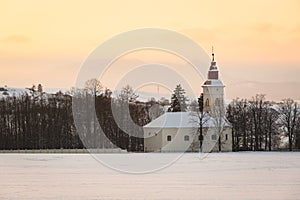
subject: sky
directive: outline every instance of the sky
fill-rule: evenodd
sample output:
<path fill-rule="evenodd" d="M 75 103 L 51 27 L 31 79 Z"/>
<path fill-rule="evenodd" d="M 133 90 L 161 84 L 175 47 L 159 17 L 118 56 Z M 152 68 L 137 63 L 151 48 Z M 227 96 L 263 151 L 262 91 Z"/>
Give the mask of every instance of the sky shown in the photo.
<path fill-rule="evenodd" d="M 239 98 L 250 98 L 257 93 L 265 93 L 270 100 L 280 100 L 287 97 L 300 100 L 300 82 L 299 78 L 300 70 L 300 1 L 295 0 L 279 1 L 274 0 L 228 1 L 153 1 L 88 1 L 31 1 L 0 0 L 0 85 L 23 88 L 39 83 L 48 88 L 69 88 L 75 85 L 76 78 L 82 63 L 97 46 L 113 36 L 117 34 L 139 28 L 150 27 L 169 29 L 176 31 L 189 37 L 201 45 L 209 55 L 213 46 L 223 82 L 226 86 L 226 99 Z M 108 87 L 112 87 L 112 82 L 109 77 L 101 83 Z M 160 58 L 172 64 L 172 60 L 166 60 L 170 57 L 162 53 Z M 155 55 L 145 51 L 143 55 L 148 58 Z M 202 83 L 200 80 L 198 89 L 200 93 Z M 111 77 L 118 73 L 117 67 Z M 183 68 L 181 73 L 187 73 Z"/>

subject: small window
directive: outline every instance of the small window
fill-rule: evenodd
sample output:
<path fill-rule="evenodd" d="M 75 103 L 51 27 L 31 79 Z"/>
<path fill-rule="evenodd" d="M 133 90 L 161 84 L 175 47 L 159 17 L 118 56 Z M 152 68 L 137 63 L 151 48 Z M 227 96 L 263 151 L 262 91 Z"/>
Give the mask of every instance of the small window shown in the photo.
<path fill-rule="evenodd" d="M 228 140 L 228 134 L 226 134 L 225 137 L 226 140 Z"/>
<path fill-rule="evenodd" d="M 215 134 L 211 136 L 212 141 L 213 140 L 217 140 L 217 134 L 216 136 Z"/>
<path fill-rule="evenodd" d="M 171 135 L 168 135 L 167 137 L 167 141 L 171 141 Z"/>
<path fill-rule="evenodd" d="M 185 135 L 184 137 L 184 141 L 189 141 L 189 135 Z"/>
<path fill-rule="evenodd" d="M 205 106 L 208 107 L 209 107 L 209 101 L 210 100 L 206 99 Z"/>

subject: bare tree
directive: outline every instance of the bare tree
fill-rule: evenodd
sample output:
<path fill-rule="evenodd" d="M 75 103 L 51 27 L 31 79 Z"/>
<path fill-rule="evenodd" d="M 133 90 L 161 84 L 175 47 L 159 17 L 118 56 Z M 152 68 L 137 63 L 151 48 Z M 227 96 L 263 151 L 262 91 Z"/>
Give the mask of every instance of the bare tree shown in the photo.
<path fill-rule="evenodd" d="M 129 102 L 135 102 L 136 100 L 139 96 L 136 94 L 134 92 L 132 87 L 128 85 L 124 86 L 126 87 L 123 87 L 119 95 L 119 99 L 123 101 L 128 103 Z"/>
<path fill-rule="evenodd" d="M 222 133 L 226 124 L 225 111 L 225 109 L 224 104 L 220 104 L 218 105 L 214 105 L 211 110 L 211 114 L 210 114 L 213 119 L 215 132 L 218 137 L 218 150 L 221 151 L 222 151 Z"/>
<path fill-rule="evenodd" d="M 94 78 L 94 79 L 87 80 L 85 83 L 85 88 L 88 92 L 90 94 L 94 96 L 97 96 L 101 94 L 102 93 L 102 89 L 103 87 L 100 81 Z"/>
<path fill-rule="evenodd" d="M 93 79 L 87 80 L 85 83 L 85 89 L 87 92 L 87 96 L 86 100 L 90 103 L 88 103 L 87 108 L 89 108 L 90 113 L 89 113 L 85 116 L 89 116 L 90 119 L 88 119 L 92 125 L 93 128 L 92 129 L 88 134 L 89 135 L 88 140 L 90 140 L 89 142 L 94 148 L 100 146 L 101 141 L 103 147 L 103 138 L 99 139 L 103 134 L 101 133 L 101 129 L 100 129 L 96 113 L 96 107 L 95 109 L 96 103 L 95 103 L 97 96 L 103 94 L 102 87 L 103 89 L 101 82 L 95 78 Z"/>
<path fill-rule="evenodd" d="M 203 129 L 204 124 L 208 121 L 209 118 L 208 113 L 204 112 L 204 105 L 203 94 L 202 92 L 199 98 L 197 104 L 199 105 L 195 105 L 192 107 L 192 111 L 194 112 L 191 112 L 192 118 L 191 117 L 192 123 L 197 123 L 198 125 L 197 133 L 200 135 L 198 135 L 199 145 L 199 151 L 202 152 L 203 140 L 204 140 Z"/>
<path fill-rule="evenodd" d="M 296 136 L 295 147 L 298 149 L 300 149 L 300 116 L 298 116 L 296 121 L 296 125 L 295 138 Z"/>
<path fill-rule="evenodd" d="M 118 105 L 114 106 L 116 114 L 115 119 L 127 138 L 127 148 L 130 152 L 132 149 L 132 135 L 134 134 L 136 125 L 133 121 L 130 112 L 130 105 L 134 103 L 138 97 L 138 95 L 134 93 L 133 88 L 129 85 L 125 85 L 127 86 L 123 87 L 118 96 Z"/>
<path fill-rule="evenodd" d="M 256 96 L 251 99 L 253 100 L 249 102 L 252 115 L 254 130 L 254 150 L 260 150 L 262 149 L 263 135 L 263 127 L 262 129 L 263 123 L 263 115 L 265 104 L 265 95 L 263 94 L 257 94 Z"/>
<path fill-rule="evenodd" d="M 270 152 L 272 150 L 273 142 L 278 134 L 278 125 L 277 121 L 279 116 L 279 112 L 275 109 L 272 107 L 272 103 L 269 102 L 265 105 L 267 105 L 265 109 L 264 116 L 265 137 L 265 150 L 267 150 L 267 148 Z"/>
<path fill-rule="evenodd" d="M 37 90 L 40 94 L 41 93 L 43 92 L 43 88 L 41 84 L 38 84 Z"/>
<path fill-rule="evenodd" d="M 164 112 L 163 106 L 157 101 L 156 101 L 154 97 L 152 97 L 147 103 L 146 101 L 146 106 L 148 110 L 149 117 L 151 121 L 162 115 Z"/>
<path fill-rule="evenodd" d="M 193 99 L 189 105 L 189 110 L 193 112 L 198 112 L 199 110 L 199 106 L 198 101 L 194 100 Z"/>
<path fill-rule="evenodd" d="M 227 110 L 227 118 L 232 125 L 232 148 L 234 151 L 238 151 L 242 149 L 244 150 L 248 150 L 248 145 L 249 141 L 247 140 L 250 140 L 250 147 L 252 147 L 252 134 L 251 127 L 249 129 L 249 113 L 248 104 L 247 100 L 243 99 L 237 99 L 239 98 L 235 99 L 228 105 Z M 247 133 L 250 132 L 250 134 Z"/>
<path fill-rule="evenodd" d="M 279 108 L 280 116 L 280 120 L 288 137 L 289 147 L 289 151 L 292 151 L 294 143 L 296 138 L 295 135 L 296 129 L 297 119 L 299 116 L 299 108 L 297 102 L 289 98 L 288 99 L 284 99 L 280 105 L 280 110 Z"/>

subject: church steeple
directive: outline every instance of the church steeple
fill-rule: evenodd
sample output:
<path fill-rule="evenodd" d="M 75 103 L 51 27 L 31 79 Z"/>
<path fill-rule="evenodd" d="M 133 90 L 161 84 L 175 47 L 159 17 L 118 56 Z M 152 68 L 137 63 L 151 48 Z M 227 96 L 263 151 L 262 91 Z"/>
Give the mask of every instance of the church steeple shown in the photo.
<path fill-rule="evenodd" d="M 212 58 L 210 66 L 208 72 L 208 78 L 204 83 L 202 86 L 203 90 L 204 102 L 204 111 L 209 112 L 215 108 L 215 106 L 218 106 L 223 105 L 224 101 L 224 87 L 225 87 L 219 77 L 219 72 L 215 59 L 215 55 L 212 47 Z"/>
<path fill-rule="evenodd" d="M 215 55 L 213 50 L 213 46 L 212 48 L 212 59 L 208 74 L 208 79 L 216 79 L 217 81 L 218 77 L 218 71 L 215 59 Z"/>

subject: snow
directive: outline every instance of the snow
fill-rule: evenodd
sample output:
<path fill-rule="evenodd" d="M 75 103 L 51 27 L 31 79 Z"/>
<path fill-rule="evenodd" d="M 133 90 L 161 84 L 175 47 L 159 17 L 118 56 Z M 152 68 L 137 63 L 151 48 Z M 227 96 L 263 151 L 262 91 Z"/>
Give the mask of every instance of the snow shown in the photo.
<path fill-rule="evenodd" d="M 31 94 L 31 91 L 29 89 L 25 88 L 16 88 L 5 86 L 0 86 L 0 98 L 5 97 L 11 97 L 15 96 L 18 97 L 27 93 L 27 94 Z M 64 92 L 64 93 L 68 91 L 68 89 L 62 88 L 43 88 L 44 92 L 49 95 L 50 94 L 54 94 L 60 91 Z"/>
<path fill-rule="evenodd" d="M 204 85 L 201 87 L 205 86 L 209 86 L 214 87 L 214 86 L 221 87 L 219 86 L 224 87 L 225 87 L 222 81 L 218 79 L 207 79 L 209 80 L 205 81 Z"/>
<path fill-rule="evenodd" d="M 87 199 L 233 199 L 287 199 L 299 199 L 300 193 L 300 152 L 241 152 L 237 153 L 212 153 L 201 159 L 197 153 L 184 154 L 177 162 L 162 170 L 146 174 L 129 174 L 116 171 L 102 165 L 89 154 L 0 154 L 0 199 L 64 199 L 68 200 Z M 102 154 L 106 157 L 116 159 L 126 156 L 133 157 L 145 156 L 159 161 L 161 158 L 174 156 L 174 154 L 128 153 L 130 154 Z"/>
<path fill-rule="evenodd" d="M 19 96 L 26 93 L 30 93 L 28 89 L 16 88 L 9 87 L 5 86 L 0 86 L 0 99 L 1 97 L 14 96 Z"/>
<path fill-rule="evenodd" d="M 167 112 L 165 113 L 148 124 L 143 127 L 147 128 L 195 128 L 199 127 L 199 117 L 198 117 L 196 112 Z M 208 116 L 206 116 L 206 118 L 202 121 L 205 122 L 202 127 L 212 127 L 216 125 L 216 123 L 214 119 Z M 227 123 L 229 122 L 224 122 L 225 127 L 226 126 L 231 126 Z"/>

